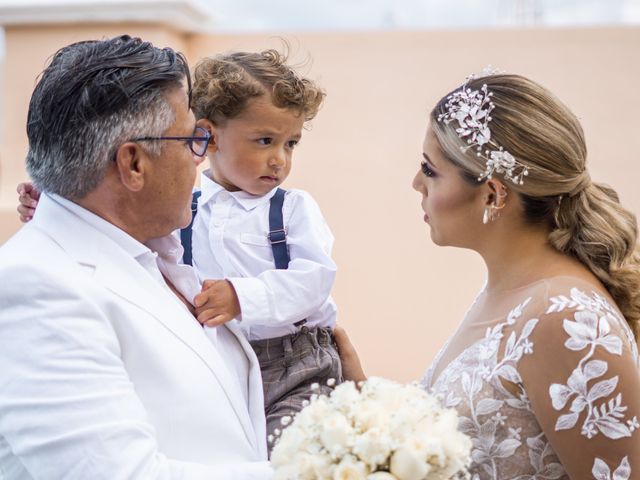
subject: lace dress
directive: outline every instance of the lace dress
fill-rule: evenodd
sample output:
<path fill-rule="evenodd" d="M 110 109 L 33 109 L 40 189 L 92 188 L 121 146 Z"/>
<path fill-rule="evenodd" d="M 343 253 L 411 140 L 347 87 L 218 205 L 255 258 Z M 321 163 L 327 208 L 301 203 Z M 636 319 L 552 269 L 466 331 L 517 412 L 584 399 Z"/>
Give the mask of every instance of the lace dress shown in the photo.
<path fill-rule="evenodd" d="M 456 408 L 461 416 L 460 429 L 472 438 L 472 479 L 580 479 L 617 480 L 640 479 L 640 360 L 632 332 L 607 293 L 582 280 L 570 277 L 555 277 L 504 293 L 496 300 L 481 293 L 456 332 L 441 350 L 422 382 L 435 393 L 442 396 L 447 406 Z"/>

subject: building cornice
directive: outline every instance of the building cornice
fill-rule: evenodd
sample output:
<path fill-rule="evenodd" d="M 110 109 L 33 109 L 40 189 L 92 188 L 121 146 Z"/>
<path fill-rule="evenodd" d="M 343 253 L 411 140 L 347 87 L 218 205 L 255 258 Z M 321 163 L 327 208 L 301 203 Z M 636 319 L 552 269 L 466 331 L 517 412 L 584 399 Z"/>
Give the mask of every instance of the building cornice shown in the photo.
<path fill-rule="evenodd" d="M 0 26 L 73 24 L 92 23 L 143 23 L 162 24 L 183 32 L 202 32 L 211 30 L 214 18 L 213 9 L 201 0 L 0 0 Z"/>

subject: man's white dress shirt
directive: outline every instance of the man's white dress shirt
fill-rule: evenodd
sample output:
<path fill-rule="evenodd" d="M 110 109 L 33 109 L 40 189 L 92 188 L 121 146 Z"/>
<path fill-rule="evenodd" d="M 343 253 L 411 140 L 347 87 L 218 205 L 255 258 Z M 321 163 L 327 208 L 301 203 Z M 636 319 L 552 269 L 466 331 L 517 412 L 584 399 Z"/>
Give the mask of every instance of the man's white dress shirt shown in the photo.
<path fill-rule="evenodd" d="M 238 323 L 250 340 L 278 337 L 296 332 L 295 323 L 306 318 L 308 327 L 334 327 L 336 320 L 336 306 L 330 295 L 337 268 L 330 255 L 334 238 L 317 204 L 308 193 L 300 190 L 287 190 L 283 207 L 283 217 L 291 261 L 287 270 L 276 270 L 272 250 L 268 240 L 270 200 L 276 192 L 275 188 L 263 196 L 255 196 L 243 191 L 229 192 L 211 179 L 209 171 L 205 171 L 201 178 L 201 195 L 198 201 L 198 212 L 193 223 L 193 264 L 201 280 L 226 278 L 231 282 L 238 296 L 242 312 Z"/>

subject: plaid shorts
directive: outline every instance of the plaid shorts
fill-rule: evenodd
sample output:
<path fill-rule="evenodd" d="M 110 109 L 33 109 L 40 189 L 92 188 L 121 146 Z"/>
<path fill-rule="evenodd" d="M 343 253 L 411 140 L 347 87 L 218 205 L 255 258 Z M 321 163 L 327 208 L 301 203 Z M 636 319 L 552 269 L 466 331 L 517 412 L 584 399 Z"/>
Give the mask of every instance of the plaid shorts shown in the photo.
<path fill-rule="evenodd" d="M 303 325 L 297 333 L 277 338 L 258 340 L 250 342 L 259 360 L 263 382 L 267 428 L 267 435 L 272 434 L 276 428 L 282 429 L 281 418 L 299 412 L 303 407 L 303 401 L 309 399 L 313 393 L 329 394 L 333 388 L 327 387 L 327 380 L 331 378 L 336 380 L 336 385 L 342 381 L 342 369 L 336 346 L 330 328 L 309 328 Z M 314 391 L 310 388 L 313 383 L 318 383 L 321 389 Z M 269 453 L 273 444 L 269 444 Z"/>

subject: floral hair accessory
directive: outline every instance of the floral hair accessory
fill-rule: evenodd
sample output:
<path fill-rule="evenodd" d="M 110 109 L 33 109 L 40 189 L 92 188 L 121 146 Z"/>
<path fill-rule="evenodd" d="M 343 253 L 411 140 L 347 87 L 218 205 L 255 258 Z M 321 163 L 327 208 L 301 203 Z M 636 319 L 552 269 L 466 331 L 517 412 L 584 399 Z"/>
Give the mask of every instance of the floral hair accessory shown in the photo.
<path fill-rule="evenodd" d="M 460 89 L 448 96 L 445 106 L 446 112 L 437 116 L 439 121 L 448 124 L 453 121 L 458 121 L 456 132 L 461 139 L 466 140 L 468 145 L 460 147 L 461 151 L 466 152 L 469 148 L 476 147 L 478 156 L 486 160 L 486 170 L 478 177 L 479 181 L 492 178 L 494 173 L 499 173 L 516 184 L 523 185 L 523 177 L 528 175 L 528 167 L 518 161 L 506 150 L 492 139 L 489 124 L 492 119 L 490 113 L 496 107 L 491 98 L 493 94 L 484 83 L 479 90 L 474 90 L 468 87 L 469 82 L 476 78 L 499 73 L 486 67 L 480 76 L 470 75 Z"/>

